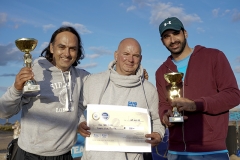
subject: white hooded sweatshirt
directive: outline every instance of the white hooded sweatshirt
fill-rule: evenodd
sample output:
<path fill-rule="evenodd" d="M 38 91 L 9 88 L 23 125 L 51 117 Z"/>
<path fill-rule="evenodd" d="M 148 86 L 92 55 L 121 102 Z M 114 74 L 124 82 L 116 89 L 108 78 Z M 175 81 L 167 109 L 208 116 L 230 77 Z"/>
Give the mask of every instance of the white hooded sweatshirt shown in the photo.
<path fill-rule="evenodd" d="M 132 75 L 128 76 L 120 75 L 115 71 L 115 61 L 110 63 L 107 71 L 97 74 L 91 75 L 87 80 L 84 85 L 83 95 L 84 99 L 84 106 L 87 107 L 87 104 L 95 104 L 116 105 L 134 107 L 148 108 L 151 117 L 152 127 L 152 132 L 157 132 L 163 137 L 165 130 L 164 126 L 160 122 L 158 111 L 158 96 L 156 88 L 148 81 L 143 78 L 143 69 L 141 65 L 137 71 L 136 75 Z M 132 160 L 136 159 L 139 160 L 143 160 L 143 156 L 142 153 L 129 153 L 109 151 L 110 152 L 94 151 L 87 151 L 84 149 L 82 160 L 126 160 L 124 159 Z M 85 120 L 84 116 L 81 116 L 81 122 Z"/>

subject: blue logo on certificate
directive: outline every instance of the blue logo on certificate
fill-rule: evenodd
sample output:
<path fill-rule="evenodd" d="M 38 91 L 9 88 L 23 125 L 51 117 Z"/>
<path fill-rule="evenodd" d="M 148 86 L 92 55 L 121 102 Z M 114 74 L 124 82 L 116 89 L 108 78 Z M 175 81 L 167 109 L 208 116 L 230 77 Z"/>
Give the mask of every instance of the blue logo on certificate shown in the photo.
<path fill-rule="evenodd" d="M 109 118 L 109 114 L 105 112 L 102 113 L 102 117 L 104 120 L 108 120 Z"/>
<path fill-rule="evenodd" d="M 135 107 L 137 107 L 137 102 L 128 101 L 128 106 Z"/>

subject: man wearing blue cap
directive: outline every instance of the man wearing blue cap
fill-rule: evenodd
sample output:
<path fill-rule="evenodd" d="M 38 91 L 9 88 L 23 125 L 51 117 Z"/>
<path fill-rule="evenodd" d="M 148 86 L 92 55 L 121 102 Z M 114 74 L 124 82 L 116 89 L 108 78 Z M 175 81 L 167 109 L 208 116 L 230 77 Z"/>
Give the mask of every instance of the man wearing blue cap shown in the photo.
<path fill-rule="evenodd" d="M 228 126 L 229 110 L 240 103 L 240 94 L 235 77 L 228 61 L 223 52 L 219 50 L 205 47 L 198 45 L 193 48 L 189 47 L 187 42 L 188 34 L 180 20 L 174 16 L 166 19 L 160 24 L 159 28 L 162 44 L 169 50 L 171 55 L 167 59 L 158 69 L 156 72 L 156 84 L 160 101 L 159 104 L 159 112 L 161 120 L 169 129 L 169 143 L 168 160 L 229 160 L 228 151 L 226 147 L 226 141 Z M 174 98 L 172 101 L 169 97 L 169 90 L 171 86 L 164 78 L 164 73 L 170 73 L 173 72 L 181 72 L 185 75 L 180 83 L 176 84 L 180 90 L 180 98 Z M 172 110 L 173 106 L 176 107 L 184 118 L 184 122 L 170 122 L 169 117 L 174 117 Z"/>

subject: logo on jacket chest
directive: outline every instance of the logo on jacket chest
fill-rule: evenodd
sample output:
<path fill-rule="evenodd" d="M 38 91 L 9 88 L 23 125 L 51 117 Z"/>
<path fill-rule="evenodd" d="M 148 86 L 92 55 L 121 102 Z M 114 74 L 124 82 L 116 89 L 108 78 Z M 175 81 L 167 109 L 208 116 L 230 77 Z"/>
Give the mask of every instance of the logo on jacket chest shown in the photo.
<path fill-rule="evenodd" d="M 63 112 L 70 111 L 74 111 L 74 106 L 72 106 L 73 99 L 72 95 L 73 89 L 74 91 L 75 84 L 73 81 L 70 86 L 70 83 L 59 82 L 55 82 L 50 85 L 52 90 L 57 97 L 58 95 L 58 99 L 61 105 L 58 105 L 56 108 L 56 112 Z"/>

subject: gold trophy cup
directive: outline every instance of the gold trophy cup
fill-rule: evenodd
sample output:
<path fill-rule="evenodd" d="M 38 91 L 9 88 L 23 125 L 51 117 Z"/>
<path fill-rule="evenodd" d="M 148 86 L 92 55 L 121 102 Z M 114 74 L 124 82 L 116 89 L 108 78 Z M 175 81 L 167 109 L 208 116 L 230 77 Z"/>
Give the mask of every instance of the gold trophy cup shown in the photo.
<path fill-rule="evenodd" d="M 167 82 L 171 84 L 173 86 L 170 89 L 170 98 L 173 99 L 179 97 L 181 97 L 179 91 L 180 93 L 180 89 L 177 87 L 176 83 L 177 85 L 182 79 L 184 74 L 179 72 L 170 72 L 172 73 L 168 73 L 164 74 L 164 78 Z M 174 115 L 173 117 L 169 117 L 169 121 L 172 122 L 183 122 L 184 120 L 182 115 L 178 112 L 177 107 L 173 107 L 173 115 Z"/>
<path fill-rule="evenodd" d="M 38 41 L 36 39 L 30 38 L 21 38 L 16 40 L 15 39 L 15 43 L 18 49 L 23 52 L 25 53 L 24 56 L 24 62 L 25 66 L 31 68 L 32 66 L 32 57 L 30 53 L 30 52 L 34 50 L 37 45 Z M 40 86 L 38 85 L 34 79 L 33 79 L 25 82 L 23 90 L 23 93 L 36 92 L 40 90 Z"/>

